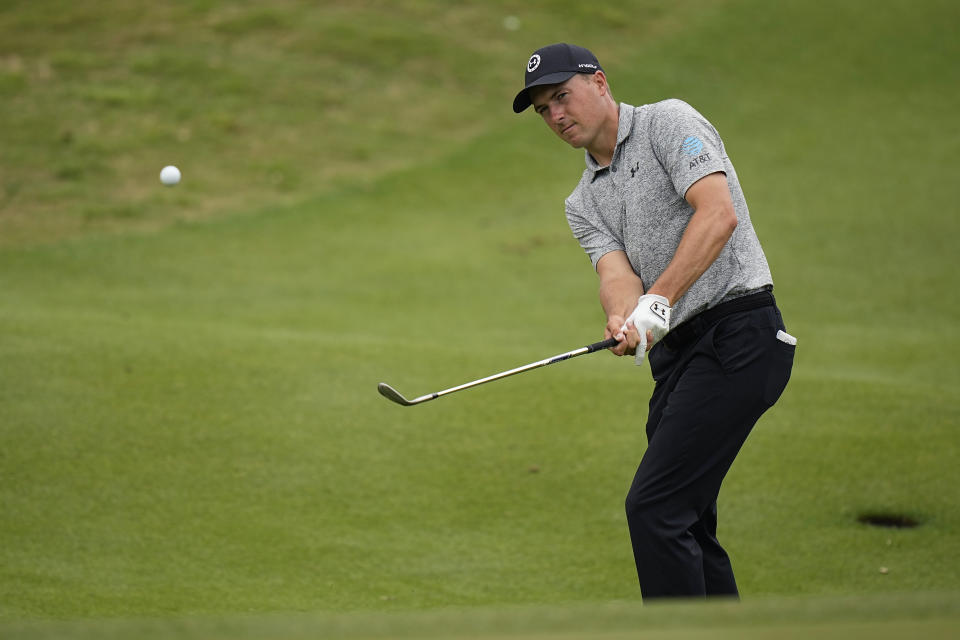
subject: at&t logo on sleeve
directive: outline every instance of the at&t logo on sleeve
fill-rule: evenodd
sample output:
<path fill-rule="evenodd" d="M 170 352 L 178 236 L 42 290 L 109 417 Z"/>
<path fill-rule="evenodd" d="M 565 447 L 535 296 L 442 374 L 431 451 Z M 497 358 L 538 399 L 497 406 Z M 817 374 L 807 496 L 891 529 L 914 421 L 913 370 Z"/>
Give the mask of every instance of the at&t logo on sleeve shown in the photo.
<path fill-rule="evenodd" d="M 696 136 L 687 136 L 684 140 L 681 146 L 681 150 L 690 157 L 688 169 L 693 169 L 701 163 L 710 161 L 710 156 L 709 152 L 704 152 L 704 143 Z"/>
<path fill-rule="evenodd" d="M 699 155 L 703 148 L 703 143 L 697 136 L 688 136 L 683 142 L 681 149 L 687 154 L 693 156 Z"/>

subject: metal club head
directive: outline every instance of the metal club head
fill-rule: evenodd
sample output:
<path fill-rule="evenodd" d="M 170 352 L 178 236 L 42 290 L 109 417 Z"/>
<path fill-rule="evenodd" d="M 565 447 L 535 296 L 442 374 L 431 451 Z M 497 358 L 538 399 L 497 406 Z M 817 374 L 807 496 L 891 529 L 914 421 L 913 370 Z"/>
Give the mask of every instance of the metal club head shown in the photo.
<path fill-rule="evenodd" d="M 410 406 L 414 404 L 409 401 L 402 395 L 388 384 L 382 382 L 378 384 L 377 389 L 381 395 L 394 402 L 404 406 Z"/>
<path fill-rule="evenodd" d="M 388 399 L 403 406 L 412 406 L 438 398 L 451 390 L 429 394 L 409 400 L 389 385 L 382 382 L 378 384 L 378 392 Z"/>

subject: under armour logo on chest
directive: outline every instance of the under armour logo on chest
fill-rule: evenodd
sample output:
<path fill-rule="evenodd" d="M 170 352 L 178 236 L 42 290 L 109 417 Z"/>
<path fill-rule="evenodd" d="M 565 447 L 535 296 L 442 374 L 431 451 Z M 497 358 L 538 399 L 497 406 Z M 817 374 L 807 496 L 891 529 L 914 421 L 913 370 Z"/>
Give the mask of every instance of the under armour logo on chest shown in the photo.
<path fill-rule="evenodd" d="M 635 177 L 637 172 L 639 171 L 639 162 L 637 162 L 635 166 L 630 168 L 631 176 L 631 178 Z"/>

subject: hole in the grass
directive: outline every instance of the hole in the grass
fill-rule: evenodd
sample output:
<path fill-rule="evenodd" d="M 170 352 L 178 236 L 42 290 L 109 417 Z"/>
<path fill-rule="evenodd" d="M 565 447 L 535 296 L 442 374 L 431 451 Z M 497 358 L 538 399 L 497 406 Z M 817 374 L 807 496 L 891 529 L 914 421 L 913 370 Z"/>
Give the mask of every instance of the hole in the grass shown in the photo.
<path fill-rule="evenodd" d="M 892 528 L 910 528 L 917 527 L 920 523 L 915 519 L 907 515 L 891 513 L 866 513 L 857 517 L 858 522 L 872 526 Z"/>

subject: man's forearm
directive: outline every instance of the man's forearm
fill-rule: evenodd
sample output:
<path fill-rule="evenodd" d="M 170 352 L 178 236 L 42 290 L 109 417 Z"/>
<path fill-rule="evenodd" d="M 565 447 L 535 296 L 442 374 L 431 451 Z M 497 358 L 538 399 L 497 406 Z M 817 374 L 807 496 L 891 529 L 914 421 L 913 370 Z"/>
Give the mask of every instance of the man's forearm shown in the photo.
<path fill-rule="evenodd" d="M 648 293 L 662 295 L 674 306 L 696 281 L 715 261 L 737 227 L 738 221 L 730 195 L 725 173 L 714 173 L 699 180 L 688 189 L 685 197 L 694 210 L 693 214 L 670 263 L 649 289 Z"/>
<path fill-rule="evenodd" d="M 603 279 L 600 284 L 599 295 L 602 307 L 608 319 L 615 316 L 625 319 L 634 309 L 638 299 L 644 292 L 643 284 L 640 278 L 632 274 Z"/>

